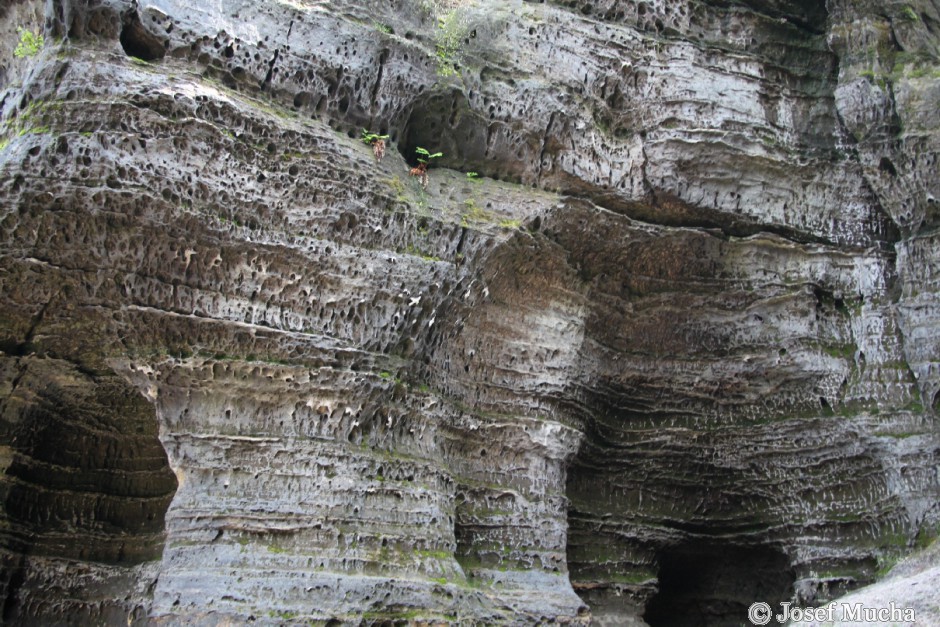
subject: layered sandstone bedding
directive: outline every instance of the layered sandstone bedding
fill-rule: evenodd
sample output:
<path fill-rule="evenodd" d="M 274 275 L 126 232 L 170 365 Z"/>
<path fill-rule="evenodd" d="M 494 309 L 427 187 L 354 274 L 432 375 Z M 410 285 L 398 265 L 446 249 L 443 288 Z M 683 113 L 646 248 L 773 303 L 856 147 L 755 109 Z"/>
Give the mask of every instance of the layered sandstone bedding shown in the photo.
<path fill-rule="evenodd" d="M 819 603 L 881 578 L 897 558 L 931 541 L 938 532 L 940 363 L 939 17 L 937 4 L 791 0 L 603 2 L 218 0 L 7 0 L 0 8 L 0 464 L 3 621 L 19 624 L 645 624 L 741 624 L 752 601 Z M 411 176 L 419 147 L 433 153 L 426 190 Z M 21 28 L 44 36 L 36 54 L 14 54 Z M 362 131 L 390 135 L 381 162 L 361 139 Z M 927 612 L 936 597 L 907 599 Z"/>

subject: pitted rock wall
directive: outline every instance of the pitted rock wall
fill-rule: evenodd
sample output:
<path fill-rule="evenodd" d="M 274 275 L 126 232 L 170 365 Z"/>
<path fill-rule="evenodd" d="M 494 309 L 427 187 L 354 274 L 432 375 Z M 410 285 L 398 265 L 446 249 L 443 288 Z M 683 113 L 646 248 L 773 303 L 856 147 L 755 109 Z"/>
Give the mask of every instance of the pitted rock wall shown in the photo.
<path fill-rule="evenodd" d="M 807 2 L 479 3 L 288 2 L 56 1 L 12 3 L 3 11 L 3 33 L 44 18 L 46 44 L 40 55 L 3 64 L 0 248 L 2 395 L 4 619 L 21 622 L 257 623 L 632 624 L 665 624 L 669 607 L 708 624 L 738 620 L 755 596 L 816 602 L 875 579 L 891 561 L 937 533 L 938 462 L 935 275 L 936 117 L 936 7 Z M 439 151 L 426 191 L 407 175 L 417 146 Z M 363 128 L 391 135 L 381 163 L 357 137 Z M 698 579 L 678 575 L 682 562 L 702 565 Z"/>

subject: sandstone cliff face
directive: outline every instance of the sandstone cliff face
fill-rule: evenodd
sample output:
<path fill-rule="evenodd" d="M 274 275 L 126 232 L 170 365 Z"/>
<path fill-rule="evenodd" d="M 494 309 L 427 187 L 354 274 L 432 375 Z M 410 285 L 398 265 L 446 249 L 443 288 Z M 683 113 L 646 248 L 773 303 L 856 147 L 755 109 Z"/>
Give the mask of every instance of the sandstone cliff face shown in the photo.
<path fill-rule="evenodd" d="M 470 624 L 740 622 L 752 600 L 822 600 L 877 579 L 879 571 L 938 532 L 940 384 L 938 50 L 940 7 L 927 1 L 887 5 L 862 1 L 445 2 L 21 0 L 1 6 L 3 147 L 0 153 L 0 437 L 4 619 L 24 624 L 157 623 Z M 445 153 L 432 167 L 427 191 L 407 175 L 418 146 Z M 45 32 L 45 46 L 35 57 L 13 58 L 17 25 Z M 384 161 L 357 139 L 362 128 L 391 135 Z"/>

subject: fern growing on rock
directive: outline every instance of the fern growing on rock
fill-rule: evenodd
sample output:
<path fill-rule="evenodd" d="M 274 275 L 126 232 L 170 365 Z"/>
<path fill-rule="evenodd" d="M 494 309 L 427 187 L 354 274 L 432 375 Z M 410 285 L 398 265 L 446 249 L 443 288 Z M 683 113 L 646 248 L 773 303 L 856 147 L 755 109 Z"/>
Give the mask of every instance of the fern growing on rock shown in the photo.
<path fill-rule="evenodd" d="M 431 160 L 437 158 L 442 157 L 444 153 L 438 152 L 433 154 L 421 147 L 417 147 L 414 151 L 419 155 L 417 159 L 418 165 L 409 171 L 410 176 L 417 177 L 423 189 L 427 190 L 429 179 L 427 171 Z"/>

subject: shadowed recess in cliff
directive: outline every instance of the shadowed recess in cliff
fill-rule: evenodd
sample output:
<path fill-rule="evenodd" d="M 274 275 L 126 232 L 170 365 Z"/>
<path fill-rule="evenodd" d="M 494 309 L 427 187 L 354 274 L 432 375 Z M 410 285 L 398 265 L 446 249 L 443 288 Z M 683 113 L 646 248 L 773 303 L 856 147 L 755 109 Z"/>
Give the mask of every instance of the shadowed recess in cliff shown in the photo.
<path fill-rule="evenodd" d="M 0 480 L 0 494 L 3 500 L 3 527 L 1 535 L 4 557 L 2 580 L 6 582 L 3 618 L 8 621 L 31 617 L 38 606 L 28 598 L 30 590 L 21 593 L 18 585 L 32 577 L 28 560 L 88 563 L 127 567 L 161 558 L 164 539 L 164 517 L 177 485 L 158 437 L 154 405 L 113 374 L 87 372 L 64 360 L 29 356 L 0 359 L 0 381 L 7 392 L 0 404 L 0 446 L 5 452 L 5 473 Z"/>
<path fill-rule="evenodd" d="M 790 598 L 794 575 L 784 554 L 770 547 L 733 545 L 706 538 L 691 538 L 683 543 L 664 550 L 659 556 L 659 591 L 648 604 L 644 617 L 651 627 L 705 627 L 713 625 L 746 624 L 748 619 L 747 608 L 756 601 L 764 601 L 777 608 L 780 602 Z"/>
<path fill-rule="evenodd" d="M 137 12 L 132 12 L 125 17 L 119 39 L 122 47 L 129 56 L 138 58 L 147 61 L 159 60 L 165 56 L 165 43 L 147 30 L 143 25 Z"/>
<path fill-rule="evenodd" d="M 413 103 L 401 127 L 400 137 L 393 136 L 402 155 L 409 163 L 416 164 L 415 148 L 422 147 L 435 152 L 444 152 L 440 164 L 461 171 L 474 171 L 491 178 L 517 182 L 534 183 L 532 164 L 538 161 L 537 143 L 527 142 L 502 122 L 486 118 L 484 114 L 474 109 L 464 93 L 455 89 L 435 91 L 424 94 Z"/>

